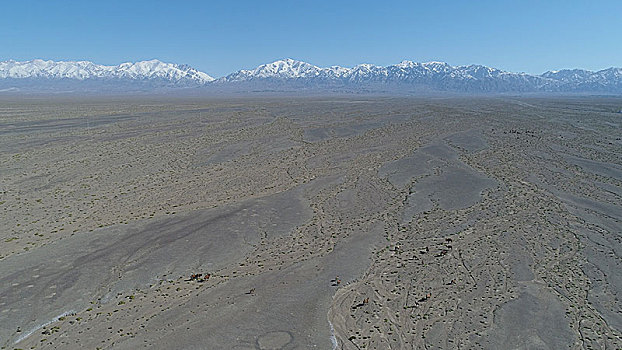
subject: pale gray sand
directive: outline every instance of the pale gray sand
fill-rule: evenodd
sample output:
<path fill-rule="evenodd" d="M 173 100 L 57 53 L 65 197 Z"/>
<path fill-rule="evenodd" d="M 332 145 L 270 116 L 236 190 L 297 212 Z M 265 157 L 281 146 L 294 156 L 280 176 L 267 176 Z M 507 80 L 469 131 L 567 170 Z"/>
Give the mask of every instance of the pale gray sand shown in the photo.
<path fill-rule="evenodd" d="M 476 171 L 458 159 L 458 154 L 442 141 L 434 143 L 417 149 L 414 154 L 392 162 L 382 167 L 379 172 L 379 176 L 386 176 L 391 183 L 399 187 L 411 184 L 404 211 L 403 222 L 409 222 L 414 215 L 430 210 L 436 205 L 446 210 L 453 210 L 466 208 L 471 206 L 481 199 L 481 192 L 496 185 L 495 181 Z M 462 134 L 455 134 L 460 136 L 461 141 L 466 138 Z M 457 137 L 451 135 L 452 139 Z"/>
<path fill-rule="evenodd" d="M 620 271 L 621 151 L 619 115 L 605 112 L 622 104 L 622 99 L 536 99 L 520 101 L 501 99 L 371 99 L 353 101 L 348 99 L 162 100 L 4 101 L 0 151 L 0 344 L 8 348 L 186 348 L 279 349 L 308 348 L 345 349 L 454 348 L 613 349 L 622 347 L 619 293 L 622 288 Z M 212 274 L 206 281 L 187 280 L 195 273 Z"/>
<path fill-rule="evenodd" d="M 473 129 L 468 131 L 454 134 L 444 139 L 449 143 L 449 144 L 460 149 L 462 149 L 468 152 L 477 152 L 486 149 L 488 145 L 481 131 Z"/>
<path fill-rule="evenodd" d="M 485 343 L 484 348 L 491 349 L 567 349 L 573 347 L 573 334 L 566 318 L 564 305 L 553 295 L 539 286 L 531 284 L 526 284 L 519 297 L 503 305 L 494 315 L 494 324 L 490 330 L 491 334 Z"/>
<path fill-rule="evenodd" d="M 265 273 L 261 277 L 243 278 L 238 282 L 210 290 L 209 294 L 196 297 L 184 305 L 157 316 L 149 322 L 149 326 L 159 330 L 156 335 L 150 333 L 143 337 L 139 336 L 123 344 L 122 348 L 131 349 L 141 345 L 145 342 L 165 348 L 180 347 L 185 348 L 216 348 L 224 344 L 229 344 L 244 348 L 270 349 L 269 343 L 280 345 L 275 348 L 330 348 L 330 332 L 326 314 L 336 288 L 330 281 L 338 275 L 344 285 L 358 276 L 370 262 L 369 257 L 372 249 L 378 246 L 380 233 L 376 230 L 368 232 L 356 232 L 358 239 L 354 241 L 344 242 L 336 246 L 334 251 L 321 258 L 311 259 L 281 270 Z M 229 301 L 219 304 L 208 306 L 216 298 Z M 209 333 L 199 326 L 209 324 Z M 179 328 L 168 328 L 166 324 L 176 324 Z M 252 288 L 256 288 L 253 294 L 245 294 Z M 190 326 L 190 330 L 182 331 L 183 327 L 178 326 Z M 204 320 L 207 315 L 212 321 Z M 192 315 L 193 309 L 198 315 Z M 235 330 L 230 329 L 235 324 Z"/>
<path fill-rule="evenodd" d="M 197 210 L 174 216 L 147 222 L 140 221 L 133 225 L 115 226 L 72 236 L 40 248 L 29 254 L 12 256 L 2 260 L 3 273 L 0 277 L 0 304 L 10 306 L 4 309 L 0 325 L 0 338 L 7 339 L 14 333 L 14 324 L 23 329 L 31 329 L 59 314 L 59 310 L 82 310 L 88 308 L 90 302 L 100 301 L 105 302 L 116 297 L 117 293 L 156 284 L 172 276 L 189 275 L 196 269 L 218 270 L 236 262 L 250 252 L 263 239 L 271 239 L 287 233 L 310 218 L 310 210 L 301 196 L 301 190 L 292 190 L 275 195 L 220 208 Z"/>

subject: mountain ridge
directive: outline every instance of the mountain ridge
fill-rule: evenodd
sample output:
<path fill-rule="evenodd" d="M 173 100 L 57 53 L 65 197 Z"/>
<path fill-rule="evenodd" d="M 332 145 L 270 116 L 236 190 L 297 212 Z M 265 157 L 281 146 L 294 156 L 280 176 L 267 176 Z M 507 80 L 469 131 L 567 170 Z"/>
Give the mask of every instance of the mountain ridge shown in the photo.
<path fill-rule="evenodd" d="M 89 61 L 58 61 L 36 59 L 22 62 L 11 60 L 0 62 L 0 78 L 9 79 L 41 78 L 54 79 L 74 79 L 78 80 L 97 79 L 162 79 L 174 82 L 189 80 L 202 84 L 213 81 L 214 78 L 187 65 L 180 65 L 172 63 L 165 63 L 156 59 L 136 62 L 127 62 L 114 66 L 99 65 Z"/>
<path fill-rule="evenodd" d="M 243 69 L 216 79 L 207 74 L 189 66 L 163 62 L 155 60 L 122 63 L 116 66 L 99 65 L 89 61 L 54 61 L 38 59 L 20 62 L 12 60 L 0 62 L 0 92 L 31 91 L 38 88 L 52 90 L 61 85 L 68 90 L 90 89 L 94 91 L 105 89 L 130 90 L 135 89 L 146 92 L 161 89 L 174 89 L 182 87 L 203 88 L 209 91 L 286 91 L 334 89 L 352 91 L 397 91 L 408 90 L 468 93 L 605 93 L 622 94 L 622 68 L 613 67 L 597 71 L 578 69 L 565 69 L 546 72 L 540 75 L 510 72 L 482 65 L 470 65 L 452 66 L 444 62 L 417 62 L 406 60 L 385 67 L 366 63 L 349 68 L 339 66 L 321 67 L 302 61 L 287 58 L 257 66 L 252 69 Z"/>

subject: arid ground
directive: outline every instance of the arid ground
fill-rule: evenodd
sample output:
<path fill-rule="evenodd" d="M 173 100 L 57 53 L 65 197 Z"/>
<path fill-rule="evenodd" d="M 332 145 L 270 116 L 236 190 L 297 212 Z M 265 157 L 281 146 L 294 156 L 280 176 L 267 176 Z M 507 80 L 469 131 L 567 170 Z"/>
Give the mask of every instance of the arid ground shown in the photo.
<path fill-rule="evenodd" d="M 0 103 L 0 343 L 3 349 L 309 349 L 622 349 L 622 98 L 373 98 L 369 97 L 216 99 L 185 98 L 1 98 Z"/>

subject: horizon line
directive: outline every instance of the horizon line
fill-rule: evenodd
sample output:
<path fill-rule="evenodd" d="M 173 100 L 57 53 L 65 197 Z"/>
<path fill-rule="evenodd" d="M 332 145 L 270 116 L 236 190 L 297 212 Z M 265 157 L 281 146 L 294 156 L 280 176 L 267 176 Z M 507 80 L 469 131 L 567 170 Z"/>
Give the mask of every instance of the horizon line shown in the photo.
<path fill-rule="evenodd" d="M 33 58 L 29 60 L 25 60 L 21 61 L 10 58 L 5 60 L 0 61 L 0 63 L 14 62 L 17 63 L 25 63 L 37 61 L 60 63 L 77 63 L 86 62 L 101 66 L 110 67 L 117 67 L 126 64 L 134 64 L 155 61 L 166 64 L 172 64 L 181 66 L 186 65 L 200 72 L 207 74 L 216 80 L 241 71 L 251 71 L 265 65 L 289 60 L 300 63 L 305 63 L 321 69 L 334 68 L 355 69 L 356 67 L 368 65 L 383 68 L 400 65 L 401 63 L 428 64 L 438 63 L 439 64 L 446 64 L 453 68 L 467 67 L 476 66 L 490 68 L 509 73 L 530 75 L 535 76 L 540 76 L 547 73 L 556 73 L 562 71 L 570 71 L 577 70 L 595 73 L 611 69 L 618 69 L 622 68 L 613 65 L 603 68 L 595 70 L 580 68 L 571 68 L 551 69 L 539 74 L 522 71 L 515 71 L 502 69 L 495 66 L 475 63 L 467 64 L 454 65 L 444 61 L 427 61 L 427 62 L 404 59 L 397 63 L 390 64 L 385 66 L 372 63 L 360 63 L 354 66 L 346 66 L 336 65 L 322 66 L 316 65 L 307 61 L 289 57 L 287 57 L 264 63 L 251 68 L 242 68 L 218 77 L 213 76 L 206 71 L 195 68 L 192 64 L 180 63 L 172 61 L 164 61 L 156 57 L 148 59 L 144 59 L 133 61 L 125 60 L 117 64 L 101 64 L 94 61 L 83 59 L 61 59 L 57 60 L 42 58 Z"/>

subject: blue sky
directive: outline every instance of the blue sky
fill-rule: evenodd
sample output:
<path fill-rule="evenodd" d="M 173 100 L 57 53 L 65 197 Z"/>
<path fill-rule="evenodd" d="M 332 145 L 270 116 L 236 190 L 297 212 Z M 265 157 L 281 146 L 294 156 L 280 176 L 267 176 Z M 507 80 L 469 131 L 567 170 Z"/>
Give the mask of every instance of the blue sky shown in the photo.
<path fill-rule="evenodd" d="M 582 68 L 594 70 L 622 65 L 622 1 L 580 1 L 576 0 L 522 1 L 444 1 L 440 0 L 416 1 L 272 1 L 268 0 L 246 1 L 156 1 L 94 1 L 38 1 L 2 1 L 0 9 L 0 59 L 29 60 L 35 58 L 59 60 L 89 60 L 102 64 L 118 64 L 122 62 L 157 58 L 166 62 L 186 63 L 217 77 L 244 68 L 252 68 L 260 64 L 287 57 L 303 60 L 320 66 L 339 65 L 348 67 L 361 63 L 388 65 L 407 59 L 415 61 L 444 61 L 453 65 L 482 64 L 517 72 L 541 73 L 547 70 L 566 68 Z"/>

